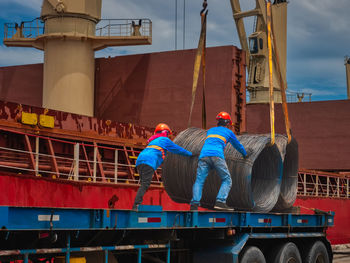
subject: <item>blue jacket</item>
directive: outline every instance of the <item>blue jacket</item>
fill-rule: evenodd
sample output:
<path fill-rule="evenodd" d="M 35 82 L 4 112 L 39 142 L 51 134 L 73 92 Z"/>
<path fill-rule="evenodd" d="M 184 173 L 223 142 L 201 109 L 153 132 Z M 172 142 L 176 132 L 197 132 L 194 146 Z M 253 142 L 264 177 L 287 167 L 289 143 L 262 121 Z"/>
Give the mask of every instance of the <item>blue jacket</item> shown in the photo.
<path fill-rule="evenodd" d="M 228 141 L 244 156 L 246 156 L 246 151 L 243 146 L 238 140 L 235 135 L 231 130 L 227 128 L 222 126 L 210 128 L 207 132 L 207 137 L 201 151 L 199 158 L 200 159 L 204 157 L 214 156 L 219 157 L 224 159 L 224 149 Z"/>
<path fill-rule="evenodd" d="M 148 145 L 139 155 L 136 162 L 136 166 L 140 165 L 141 164 L 146 164 L 150 166 L 155 170 L 161 165 L 167 153 L 167 151 L 169 151 L 173 153 L 188 156 L 192 156 L 192 153 L 181 147 L 177 145 L 173 142 L 167 137 L 158 137 L 150 142 Z"/>

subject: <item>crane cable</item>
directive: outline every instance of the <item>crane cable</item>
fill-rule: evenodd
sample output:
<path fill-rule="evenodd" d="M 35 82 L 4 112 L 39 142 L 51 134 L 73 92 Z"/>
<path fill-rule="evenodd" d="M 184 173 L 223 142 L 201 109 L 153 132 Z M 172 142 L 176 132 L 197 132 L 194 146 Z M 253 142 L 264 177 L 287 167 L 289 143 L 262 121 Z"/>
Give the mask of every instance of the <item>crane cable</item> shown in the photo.
<path fill-rule="evenodd" d="M 274 106 L 274 100 L 273 79 L 273 75 L 272 54 L 272 50 L 271 37 L 272 39 L 271 32 L 271 1 L 269 0 L 267 3 L 267 19 L 268 47 L 269 77 L 269 81 L 270 107 L 270 115 L 271 141 L 271 145 L 275 145 L 275 125 Z"/>
<path fill-rule="evenodd" d="M 200 13 L 201 17 L 201 32 L 196 55 L 195 59 L 193 76 L 192 91 L 192 97 L 189 117 L 188 122 L 188 127 L 192 126 L 191 125 L 192 114 L 194 105 L 196 92 L 197 88 L 200 69 L 200 65 L 202 64 L 203 84 L 202 110 L 202 128 L 206 130 L 206 116 L 205 93 L 205 71 L 206 65 L 205 60 L 206 48 L 205 50 L 206 44 L 206 30 L 207 12 L 208 14 L 207 5 L 207 0 L 203 0 L 203 7 Z"/>

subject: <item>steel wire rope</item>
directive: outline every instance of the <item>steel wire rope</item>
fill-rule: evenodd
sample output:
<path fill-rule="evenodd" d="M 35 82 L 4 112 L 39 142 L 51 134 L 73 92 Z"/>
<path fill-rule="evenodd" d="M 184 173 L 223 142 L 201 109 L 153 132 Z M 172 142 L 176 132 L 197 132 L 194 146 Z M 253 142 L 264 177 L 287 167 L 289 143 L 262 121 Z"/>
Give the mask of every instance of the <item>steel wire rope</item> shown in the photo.
<path fill-rule="evenodd" d="M 232 180 L 232 188 L 226 203 L 240 210 L 244 210 L 264 212 L 270 211 L 276 204 L 280 195 L 283 168 L 282 163 L 282 157 L 277 145 L 271 145 L 271 139 L 269 135 L 242 135 L 237 137 L 244 147 L 252 152 L 248 159 L 242 158 L 241 154 L 232 146 L 228 144 L 225 149 L 225 157 Z M 189 203 L 192 197 L 192 189 L 196 176 L 198 157 L 206 136 L 206 131 L 198 128 L 188 128 L 182 132 L 175 138 L 174 142 L 193 153 L 196 157 L 190 158 L 170 153 L 169 152 L 163 166 L 163 179 L 165 188 L 170 197 L 176 202 Z M 221 182 L 215 171 L 211 170 L 204 184 L 201 205 L 208 208 L 213 207 Z M 286 158 L 287 154 L 284 154 L 284 160 L 288 162 L 295 163 L 295 147 L 291 150 L 287 149 L 283 150 L 291 155 Z M 294 173 L 295 165 L 288 165 L 284 168 L 293 170 L 290 174 Z M 283 143 L 285 137 L 278 136 L 281 141 L 281 145 L 282 149 L 287 146 Z M 288 189 L 288 182 L 286 186 Z"/>
<path fill-rule="evenodd" d="M 284 135 L 276 134 L 276 144 L 281 154 L 283 162 L 283 175 L 281 185 L 280 194 L 277 202 L 273 210 L 276 211 L 282 211 L 288 209 L 292 207 L 297 197 L 298 187 L 298 174 L 299 166 L 298 143 L 293 136 L 288 144 L 288 137 Z"/>

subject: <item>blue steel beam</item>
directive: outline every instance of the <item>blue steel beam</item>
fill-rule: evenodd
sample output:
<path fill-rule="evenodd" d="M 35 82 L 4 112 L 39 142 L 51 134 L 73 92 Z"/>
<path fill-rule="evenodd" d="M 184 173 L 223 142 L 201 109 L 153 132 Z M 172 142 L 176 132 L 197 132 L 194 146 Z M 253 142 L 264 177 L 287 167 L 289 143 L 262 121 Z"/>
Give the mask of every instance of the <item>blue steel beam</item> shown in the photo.
<path fill-rule="evenodd" d="M 201 212 L 179 211 L 162 211 L 160 207 L 153 207 L 149 206 L 138 211 L 124 210 L 84 209 L 42 208 L 4 207 L 0 207 L 0 228 L 7 231 L 12 230 L 86 230 L 113 229 L 157 229 L 180 228 L 233 228 L 237 227 L 242 228 L 303 228 L 307 227 L 312 228 L 322 228 L 334 225 L 334 213 L 309 215 L 303 214 L 284 214 L 262 213 L 238 212 L 223 212 L 209 211 Z"/>
<path fill-rule="evenodd" d="M 211 247 L 206 247 L 205 249 L 201 249 L 195 252 L 194 257 L 194 263 L 199 262 L 203 263 L 210 262 L 226 262 L 239 263 L 239 254 L 246 243 L 250 237 L 250 234 L 246 233 L 244 234 L 239 234 L 235 236 L 233 242 L 225 244 L 218 245 L 213 243 Z"/>

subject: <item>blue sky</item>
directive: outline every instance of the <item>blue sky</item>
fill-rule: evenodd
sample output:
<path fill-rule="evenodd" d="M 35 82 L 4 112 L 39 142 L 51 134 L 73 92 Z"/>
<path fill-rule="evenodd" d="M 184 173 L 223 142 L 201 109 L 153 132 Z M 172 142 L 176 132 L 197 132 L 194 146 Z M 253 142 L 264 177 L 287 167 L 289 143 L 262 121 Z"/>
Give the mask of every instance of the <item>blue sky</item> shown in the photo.
<path fill-rule="evenodd" d="M 288 17 L 287 74 L 288 90 L 298 92 L 312 92 L 312 100 L 323 100 L 346 99 L 346 75 L 343 61 L 345 55 L 350 55 L 350 18 L 349 14 L 350 6 L 350 0 L 290 0 L 288 7 Z M 102 13 L 102 18 L 150 18 L 153 23 L 153 44 L 149 46 L 126 47 L 108 48 L 96 53 L 96 57 L 115 56 L 127 54 L 143 53 L 174 50 L 174 28 L 175 0 L 103 0 Z M 209 8 L 207 42 L 207 46 L 235 45 L 240 46 L 233 18 L 229 0 L 208 0 Z M 40 16 L 40 9 L 42 0 L 0 0 L 0 33 L 3 38 L 4 22 L 18 22 L 31 20 Z M 0 66 L 5 66 L 35 63 L 43 63 L 43 52 L 30 48 L 6 48 L 1 41 L 0 50 Z M 198 13 L 201 7 L 202 0 L 186 0 L 186 17 L 185 48 L 196 48 L 199 34 L 200 20 Z M 183 48 L 182 28 L 184 0 L 177 0 L 178 6 L 178 50 Z M 254 8 L 255 0 L 241 0 L 242 8 L 247 9 Z M 251 33 L 251 20 L 246 20 L 247 34 Z"/>

